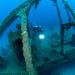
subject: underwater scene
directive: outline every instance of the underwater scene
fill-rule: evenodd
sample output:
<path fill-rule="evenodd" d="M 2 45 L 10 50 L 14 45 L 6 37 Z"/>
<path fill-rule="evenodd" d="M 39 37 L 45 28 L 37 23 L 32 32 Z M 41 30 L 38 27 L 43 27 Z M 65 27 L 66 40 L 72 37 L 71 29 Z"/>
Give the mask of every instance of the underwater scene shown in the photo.
<path fill-rule="evenodd" d="M 0 0 L 0 75 L 75 75 L 75 0 Z"/>

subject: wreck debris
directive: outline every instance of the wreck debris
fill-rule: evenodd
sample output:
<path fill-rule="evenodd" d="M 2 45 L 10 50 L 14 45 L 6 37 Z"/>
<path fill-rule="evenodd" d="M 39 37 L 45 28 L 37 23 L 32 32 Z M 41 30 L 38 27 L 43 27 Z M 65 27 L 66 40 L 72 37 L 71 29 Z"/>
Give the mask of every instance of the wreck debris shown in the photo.
<path fill-rule="evenodd" d="M 30 41 L 28 35 L 28 28 L 27 30 L 28 26 L 28 14 L 31 7 L 34 3 L 36 0 L 28 0 L 27 2 L 23 3 L 20 7 L 15 9 L 1 24 L 0 35 L 2 35 L 2 34 L 9 25 L 18 17 L 21 19 L 21 27 L 18 27 L 18 29 L 21 29 L 21 35 L 19 36 L 23 36 L 20 38 L 22 39 L 23 47 L 23 54 L 26 64 L 26 70 L 28 73 L 28 75 L 37 75 L 37 72 L 35 68 L 33 63 L 31 62 L 33 61 L 32 58 L 31 49 L 31 45 L 29 41 Z M 61 16 L 59 8 L 57 2 L 57 0 L 54 0 L 54 2 L 56 5 L 57 10 L 60 24 L 61 26 L 61 45 L 60 45 L 62 50 L 61 50 L 61 54 L 59 52 L 57 55 L 59 55 L 60 54 L 60 55 L 59 58 L 55 60 L 55 56 L 53 60 L 52 58 L 52 62 L 51 59 L 49 60 L 49 58 L 45 57 L 44 60 L 45 62 L 49 61 L 51 61 L 47 63 L 40 65 L 44 67 L 45 65 L 45 67 L 48 66 L 50 67 L 48 68 L 55 68 L 55 66 L 57 66 L 65 62 L 70 61 L 70 59 L 73 60 L 71 59 L 75 59 L 75 58 L 71 58 L 68 60 L 67 58 L 71 57 L 68 55 L 68 54 L 63 56 L 61 55 L 62 53 L 63 55 L 63 51 L 64 39 L 64 26 L 62 24 Z M 75 23 L 71 23 L 71 26 L 73 24 L 74 26 Z M 68 53 L 71 55 L 73 54 Z M 65 57 L 66 56 L 66 59 L 64 59 Z"/>
<path fill-rule="evenodd" d="M 4 19 L 2 23 L 0 23 L 0 37 L 2 35 L 5 30 L 9 27 L 14 20 L 18 17 L 17 14 L 21 9 L 22 11 L 22 7 L 23 9 L 27 4 L 25 1 L 24 3 L 14 10 Z"/>
<path fill-rule="evenodd" d="M 74 14 L 73 10 L 67 2 L 66 0 L 62 0 L 67 10 L 68 9 L 70 11 L 74 19 L 75 19 L 75 12 Z"/>
<path fill-rule="evenodd" d="M 36 75 L 37 74 L 34 68 L 32 61 L 31 49 L 28 36 L 27 27 L 27 16 L 25 12 L 27 12 L 27 10 L 29 8 L 25 8 L 27 9 L 24 9 L 19 13 L 18 14 L 21 18 L 21 27 L 22 33 L 22 37 L 23 41 L 22 39 L 23 45 L 23 54 L 25 58 L 26 64 L 26 70 L 29 74 L 30 75 Z M 27 7 L 28 7 L 28 6 L 27 5 Z"/>
<path fill-rule="evenodd" d="M 61 38 L 61 53 L 64 53 L 64 29 L 70 29 L 71 25 L 75 25 L 72 21 L 71 23 L 71 18 L 69 13 L 70 11 L 72 15 L 75 20 L 75 14 L 72 9 L 69 5 L 66 0 L 62 0 L 62 1 L 64 4 L 66 11 L 68 15 L 69 21 L 69 23 L 66 23 L 64 26 L 62 23 L 61 15 L 58 4 L 57 5 L 57 0 L 52 0 L 55 4 L 57 9 L 59 21 L 60 25 L 60 28 L 61 32 L 60 30 Z M 69 11 L 68 12 L 68 10 L 69 10 Z"/>
<path fill-rule="evenodd" d="M 6 63 L 5 59 L 1 56 L 0 57 L 0 69 L 2 69 L 6 67 Z"/>
<path fill-rule="evenodd" d="M 28 18 L 27 20 L 28 16 L 29 15 L 27 15 L 31 7 L 36 0 L 29 0 L 23 3 L 23 4 L 18 7 L 20 8 L 16 8 L 5 20 L 1 23 L 0 34 L 1 36 L 2 34 L 9 25 L 18 17 L 22 18 L 21 19 L 21 25 L 22 35 L 23 41 L 22 39 L 23 45 L 23 53 L 26 63 L 26 71 L 28 74 L 29 75 L 36 75 L 37 74 L 32 62 L 32 58 L 30 45 L 29 40 L 27 29 L 27 25 L 28 23 L 27 22 Z"/>
<path fill-rule="evenodd" d="M 65 6 L 65 2 L 66 1 L 62 0 L 63 3 L 68 16 L 68 21 L 71 22 L 71 17 L 68 9 L 66 5 Z"/>
<path fill-rule="evenodd" d="M 61 39 L 61 53 L 60 51 L 61 54 L 64 53 L 63 48 L 63 41 L 64 43 L 63 39 L 64 40 L 63 36 L 64 38 L 63 33 L 63 29 L 61 16 L 60 10 L 58 4 L 57 0 L 51 0 L 55 3 L 58 15 L 60 25 L 60 29 Z"/>

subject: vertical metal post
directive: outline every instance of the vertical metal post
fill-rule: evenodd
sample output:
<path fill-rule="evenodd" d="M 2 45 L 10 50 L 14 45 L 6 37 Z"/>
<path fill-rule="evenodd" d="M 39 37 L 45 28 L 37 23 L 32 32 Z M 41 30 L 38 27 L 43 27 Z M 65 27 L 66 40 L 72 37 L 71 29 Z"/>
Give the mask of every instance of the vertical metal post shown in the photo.
<path fill-rule="evenodd" d="M 20 15 L 21 21 L 21 25 L 22 35 L 23 49 L 23 54 L 25 59 L 26 65 L 26 71 L 28 74 L 29 75 L 37 75 L 37 73 L 36 69 L 35 69 L 33 64 L 32 61 L 31 47 L 30 42 L 29 44 L 29 39 L 28 35 L 27 26 L 28 25 L 27 20 L 28 16 L 27 18 L 27 12 L 30 6 L 30 5 L 31 4 L 27 5 L 28 6 L 23 9 L 21 9 L 23 10 L 18 13 L 19 17 Z"/>
<path fill-rule="evenodd" d="M 64 52 L 64 45 L 63 47 L 64 43 L 63 45 L 64 41 L 64 29 L 63 28 L 61 16 L 58 4 L 57 5 L 57 0 L 53 0 L 56 6 L 58 15 L 60 25 L 60 29 L 61 41 L 61 52 L 59 53 L 63 54 Z"/>

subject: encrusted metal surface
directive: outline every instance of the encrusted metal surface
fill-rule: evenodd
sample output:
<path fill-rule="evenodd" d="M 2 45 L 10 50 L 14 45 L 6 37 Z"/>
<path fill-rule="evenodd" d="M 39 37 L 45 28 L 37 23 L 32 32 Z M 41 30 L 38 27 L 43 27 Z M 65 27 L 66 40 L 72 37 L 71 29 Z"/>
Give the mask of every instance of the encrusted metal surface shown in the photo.
<path fill-rule="evenodd" d="M 17 8 L 12 12 L 8 15 L 10 16 L 7 16 L 5 20 L 1 23 L 0 24 L 0 37 L 6 29 L 8 27 L 9 27 L 12 22 L 18 17 L 21 19 L 21 26 L 22 34 L 21 32 L 22 37 L 23 47 L 23 54 L 25 59 L 26 65 L 26 71 L 28 75 L 37 75 L 37 73 L 36 69 L 35 69 L 33 64 L 32 61 L 31 48 L 31 44 L 30 46 L 29 40 L 27 28 L 28 24 L 27 26 L 28 23 L 27 22 L 28 17 L 28 13 L 31 7 L 34 3 L 35 2 L 37 1 L 35 0 L 29 0 L 25 2 Z M 68 51 L 70 52 L 63 54 L 62 52 L 62 54 L 58 52 L 55 52 L 55 53 L 56 54 L 52 54 L 53 52 L 51 54 L 51 60 L 47 63 L 39 64 L 37 65 L 38 67 L 43 65 L 47 66 L 45 65 L 48 64 L 46 65 L 52 68 L 65 62 L 68 62 L 74 59 L 75 59 L 75 54 L 74 56 L 75 51 L 73 49 L 72 51 Z M 20 75 L 24 75 L 26 73 L 1 73 L 0 75 L 7 75 L 5 74 L 10 75 L 18 75 L 16 74 Z M 74 18 L 75 18 L 75 15 L 72 11 L 70 7 L 66 2 L 65 4 L 67 7 L 71 12 Z M 63 42 L 63 38 L 61 38 L 61 42 L 62 44 L 60 45 L 58 46 L 61 46 L 62 45 L 63 48 Z M 61 17 L 60 14 L 59 10 L 58 11 L 59 17 Z M 74 25 L 75 25 L 75 23 L 71 23 Z M 56 8 L 58 9 L 60 8 Z M 61 22 L 60 24 L 62 24 Z M 61 37 L 63 37 L 62 35 Z"/>

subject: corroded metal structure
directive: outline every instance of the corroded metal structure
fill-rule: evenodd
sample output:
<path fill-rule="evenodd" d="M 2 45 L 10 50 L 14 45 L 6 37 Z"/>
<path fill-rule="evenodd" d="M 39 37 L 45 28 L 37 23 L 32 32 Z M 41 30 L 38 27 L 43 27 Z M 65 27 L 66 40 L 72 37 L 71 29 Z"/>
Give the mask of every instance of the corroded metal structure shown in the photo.
<path fill-rule="evenodd" d="M 22 37 L 23 47 L 23 53 L 26 63 L 26 71 L 28 74 L 29 75 L 37 75 L 37 73 L 33 65 L 32 60 L 31 49 L 29 41 L 27 29 L 27 23 L 28 25 L 27 20 L 28 15 L 27 17 L 27 15 L 29 11 L 29 10 L 35 1 L 36 0 L 29 0 L 25 2 L 20 6 L 13 11 L 1 24 L 0 27 L 1 25 L 0 29 L 1 27 L 0 31 L 1 35 L 7 27 L 18 17 L 20 17 L 21 21 L 21 25 L 22 35 L 23 39 Z"/>
<path fill-rule="evenodd" d="M 27 28 L 28 24 L 28 14 L 31 7 L 37 0 L 29 0 L 25 2 L 17 8 L 11 13 L 10 13 L 9 17 L 8 15 L 7 17 L 0 25 L 0 36 L 1 36 L 7 27 L 10 26 L 10 25 L 18 16 L 21 20 L 21 26 L 22 34 L 21 32 L 22 37 L 23 47 L 23 55 L 25 59 L 26 65 L 26 71 L 28 75 L 37 75 L 37 71 L 32 62 L 31 48 L 30 44 L 29 40 L 30 41 L 28 36 L 28 32 Z M 72 51 L 65 54 L 56 53 L 56 56 L 55 57 L 59 56 L 60 57 L 53 59 L 54 58 L 50 58 L 53 60 L 47 63 L 44 63 L 46 64 L 50 65 L 48 66 L 52 68 L 65 62 L 67 62 L 73 59 L 75 59 L 75 55 L 72 54 L 75 53 L 73 49 L 73 53 Z M 62 50 L 63 52 L 63 47 L 64 41 L 63 43 L 64 37 L 63 38 L 64 34 L 64 30 L 62 26 L 61 27 L 61 45 L 57 45 L 60 46 L 62 46 Z M 67 3 L 66 1 L 65 3 L 65 0 L 62 1 L 64 2 L 66 6 L 72 14 L 72 15 L 74 18 L 75 20 L 75 13 L 73 13 L 72 9 L 70 7 Z M 56 3 L 58 14 L 60 20 L 60 24 L 62 25 L 60 17 L 61 17 L 59 9 L 57 3 Z M 63 25 L 68 25 L 72 24 L 75 25 L 75 23 L 68 23 Z M 43 65 L 39 65 L 39 66 L 43 66 L 45 64 L 41 64 Z"/>

